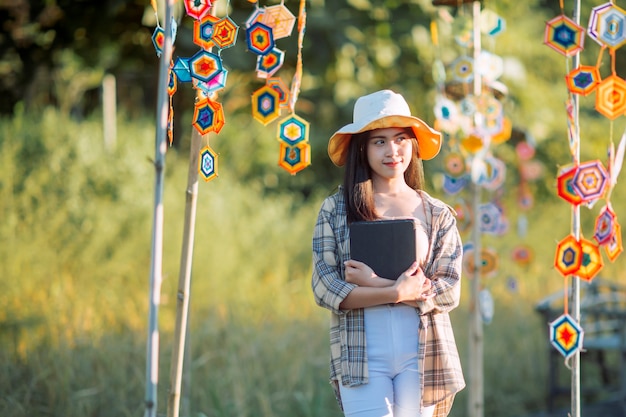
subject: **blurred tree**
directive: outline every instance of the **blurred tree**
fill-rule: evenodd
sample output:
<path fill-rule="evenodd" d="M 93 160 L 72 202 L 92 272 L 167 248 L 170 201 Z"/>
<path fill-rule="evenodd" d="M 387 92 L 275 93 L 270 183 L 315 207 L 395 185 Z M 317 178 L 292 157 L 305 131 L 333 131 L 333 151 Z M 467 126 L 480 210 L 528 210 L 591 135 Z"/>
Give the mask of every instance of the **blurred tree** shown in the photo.
<path fill-rule="evenodd" d="M 104 72 L 115 70 L 122 71 L 129 69 L 136 73 L 140 73 L 151 54 L 143 47 L 141 18 L 146 4 L 142 1 L 104 1 L 95 3 L 87 0 L 60 1 L 32 0 L 0 0 L 0 19 L 3 23 L 4 34 L 0 39 L 0 93 L 7 98 L 0 103 L 0 114 L 11 113 L 16 102 L 24 101 L 27 108 L 40 108 L 48 104 L 61 105 L 75 111 L 82 111 L 80 107 L 95 106 L 87 101 L 86 91 L 97 87 Z"/>
<path fill-rule="evenodd" d="M 287 179 L 267 182 L 279 189 L 297 189 L 307 196 L 313 187 L 323 186 L 331 190 L 340 180 L 340 174 L 326 156 L 327 138 L 339 127 L 351 121 L 354 100 L 361 95 L 382 88 L 398 90 L 406 96 L 414 113 L 429 122 L 433 122 L 434 84 L 431 73 L 434 60 L 438 56 L 447 64 L 464 50 L 453 42 L 451 19 L 469 13 L 468 9 L 433 5 L 430 0 L 308 0 L 306 29 L 303 51 L 304 75 L 296 112 L 310 122 L 313 167 Z M 157 58 L 150 38 L 157 22 L 148 0 L 103 0 L 96 3 L 86 0 L 0 0 L 0 96 L 0 114 L 11 114 L 17 102 L 23 102 L 26 111 L 37 111 L 47 105 L 53 105 L 77 117 L 99 108 L 101 77 L 110 72 L 117 77 L 119 110 L 128 118 L 153 114 L 156 100 Z M 563 80 L 567 60 L 542 44 L 545 22 L 560 13 L 559 2 L 543 0 L 515 1 L 482 1 L 483 7 L 496 11 L 507 20 L 506 31 L 495 39 L 487 39 L 484 46 L 504 58 L 505 70 L 501 80 L 509 89 L 506 110 L 514 124 L 531 135 L 540 147 L 543 142 L 564 143 L 566 135 L 563 104 L 567 94 Z M 250 122 L 250 94 L 263 83 L 254 73 L 256 56 L 247 50 L 244 38 L 245 22 L 256 6 L 245 0 L 217 0 L 219 16 L 226 14 L 225 5 L 230 5 L 229 15 L 240 27 L 238 43 L 221 54 L 230 74 L 227 88 L 220 93 L 228 123 L 246 127 Z M 176 145 L 185 147 L 194 97 L 192 86 L 182 85 L 174 97 Z M 193 20 L 185 15 L 179 0 L 176 15 L 179 24 L 174 55 L 188 57 L 199 49 L 192 41 Z M 295 67 L 297 34 L 278 41 L 278 46 L 286 52 L 285 62 L 278 74 L 289 84 Z M 241 180 L 265 178 L 277 168 L 253 164 L 239 164 Z M 590 100 L 583 101 L 582 115 L 600 126 L 606 121 L 596 113 Z M 590 65 L 596 62 L 599 46 L 589 40 L 582 60 Z M 434 20 L 441 22 L 440 49 L 436 49 L 431 40 L 430 23 Z M 584 27 L 594 1 L 583 0 L 581 21 Z M 552 152 L 538 152 L 548 167 L 558 165 Z M 296 16 L 299 1 L 288 0 L 284 2 Z M 623 56 L 618 52 L 616 69 L 626 68 Z M 265 128 L 269 138 L 276 133 L 271 125 Z M 593 128 L 593 136 L 602 137 L 602 128 Z M 280 0 L 267 0 L 258 6 L 277 4 Z M 567 1 L 565 13 L 571 14 L 571 5 Z"/>

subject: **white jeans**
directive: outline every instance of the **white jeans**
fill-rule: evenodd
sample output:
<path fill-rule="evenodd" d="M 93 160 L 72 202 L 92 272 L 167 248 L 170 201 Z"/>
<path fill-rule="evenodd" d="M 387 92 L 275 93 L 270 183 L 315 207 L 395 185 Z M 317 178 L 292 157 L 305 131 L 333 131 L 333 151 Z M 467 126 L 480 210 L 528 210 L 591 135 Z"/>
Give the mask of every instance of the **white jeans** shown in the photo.
<path fill-rule="evenodd" d="M 434 406 L 420 410 L 421 394 L 417 361 L 419 318 L 415 308 L 403 305 L 382 305 L 365 309 L 365 328 L 367 347 L 369 383 L 354 387 L 346 387 L 340 384 L 340 391 L 345 417 L 432 417 Z"/>

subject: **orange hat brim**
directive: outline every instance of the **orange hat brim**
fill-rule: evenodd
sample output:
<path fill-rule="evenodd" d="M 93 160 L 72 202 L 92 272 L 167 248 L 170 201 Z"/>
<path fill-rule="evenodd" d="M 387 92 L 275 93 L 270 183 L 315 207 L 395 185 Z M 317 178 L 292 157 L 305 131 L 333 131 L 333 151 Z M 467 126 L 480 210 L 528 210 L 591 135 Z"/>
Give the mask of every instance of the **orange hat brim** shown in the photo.
<path fill-rule="evenodd" d="M 412 116 L 388 116 L 373 121 L 361 127 L 350 124 L 344 127 L 331 136 L 328 145 L 328 154 L 333 163 L 337 166 L 342 166 L 345 164 L 349 145 L 352 135 L 375 129 L 398 127 L 410 127 L 414 131 L 418 144 L 418 155 L 423 160 L 428 160 L 433 158 L 440 152 L 442 141 L 441 133 L 433 129 L 420 119 Z"/>

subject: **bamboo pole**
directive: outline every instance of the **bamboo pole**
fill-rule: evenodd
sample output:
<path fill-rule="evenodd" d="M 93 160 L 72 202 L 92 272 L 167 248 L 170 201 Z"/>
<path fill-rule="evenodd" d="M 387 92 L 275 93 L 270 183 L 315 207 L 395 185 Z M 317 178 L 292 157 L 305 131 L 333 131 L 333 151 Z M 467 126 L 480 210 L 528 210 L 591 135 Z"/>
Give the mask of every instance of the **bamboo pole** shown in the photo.
<path fill-rule="evenodd" d="M 145 406 L 145 417 L 155 417 L 157 409 L 157 392 L 159 369 L 159 347 L 158 314 L 162 276 L 163 228 L 163 183 L 164 179 L 166 144 L 169 104 L 167 86 L 169 79 L 169 67 L 173 50 L 171 20 L 173 7 L 175 0 L 167 0 L 165 7 L 165 28 L 163 52 L 160 58 L 156 115 L 157 121 L 155 143 L 155 200 L 153 218 L 153 227 L 151 257 L 148 333 L 147 345 Z"/>
<path fill-rule="evenodd" d="M 571 417 L 580 417 L 581 413 L 580 394 L 580 350 L 576 350 L 571 359 Z M 571 309 L 572 311 L 571 315 L 578 324 L 580 324 L 580 280 L 578 276 L 573 276 L 572 278 L 570 295 L 572 295 Z M 577 94 L 573 94 L 572 99 L 575 128 L 576 141 L 574 159 L 575 157 L 575 163 L 579 163 L 580 157 L 579 107 L 579 98 Z M 580 205 L 574 205 L 572 209 L 572 229 L 576 240 L 580 240 Z M 580 0 L 576 0 L 573 12 L 573 20 L 580 26 L 580 10 L 581 4 Z M 580 52 L 576 52 L 573 61 L 574 68 L 579 67 L 580 57 Z"/>
<path fill-rule="evenodd" d="M 179 274 L 179 283 L 177 301 L 177 313 L 170 376 L 170 387 L 167 417 L 179 417 L 180 399 L 183 364 L 187 331 L 192 263 L 198 189 L 198 174 L 199 152 L 203 138 L 196 129 L 192 129 L 190 152 L 190 157 L 186 195 L 186 204 L 181 259 Z"/>
<path fill-rule="evenodd" d="M 481 240 L 480 221 L 481 185 L 472 182 L 472 210 L 474 219 L 472 230 L 472 238 L 474 254 L 474 264 L 473 279 L 471 283 L 470 317 L 469 332 L 469 363 L 468 388 L 469 392 L 468 399 L 469 417 L 484 417 L 483 366 L 483 328 L 479 305 L 479 298 L 481 279 L 480 267 L 481 263 Z M 474 1 L 472 5 L 473 9 L 473 23 L 474 63 L 478 62 L 481 49 L 480 14 L 481 6 L 480 1 Z M 474 96 L 477 97 L 482 94 L 481 76 L 474 71 Z M 482 125 L 481 114 L 475 113 L 476 125 Z"/>
<path fill-rule="evenodd" d="M 179 273 L 179 281 L 177 301 L 177 314 L 175 327 L 174 342 L 170 372 L 170 390 L 168 400 L 167 417 L 178 417 L 180 412 L 181 387 L 186 353 L 188 349 L 185 338 L 189 335 L 188 320 L 190 293 L 191 273 L 193 261 L 193 248 L 195 237 L 195 228 L 198 190 L 198 175 L 199 153 L 203 138 L 196 129 L 192 129 L 186 196 L 186 205 L 184 225 L 184 230 Z M 215 3 L 210 8 L 209 14 L 213 14 L 215 9 Z M 199 91 L 196 98 L 200 98 Z"/>

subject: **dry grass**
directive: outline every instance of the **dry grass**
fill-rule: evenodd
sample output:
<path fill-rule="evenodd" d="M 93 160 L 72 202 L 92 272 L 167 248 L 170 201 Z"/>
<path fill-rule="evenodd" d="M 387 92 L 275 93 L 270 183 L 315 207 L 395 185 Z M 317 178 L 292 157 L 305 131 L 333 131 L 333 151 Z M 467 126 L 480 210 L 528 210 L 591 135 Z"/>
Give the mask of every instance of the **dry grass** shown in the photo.
<path fill-rule="evenodd" d="M 38 124 L 22 115 L 0 123 L 0 238 L 4 244 L 0 246 L 0 415 L 23 416 L 103 417 L 138 416 L 143 410 L 150 237 L 153 172 L 147 158 L 151 157 L 153 133 L 144 126 L 125 123 L 117 129 L 122 137 L 131 138 L 112 155 L 103 151 L 97 122 L 73 123 L 50 111 Z M 324 191 L 305 202 L 291 195 L 265 194 L 259 181 L 243 185 L 225 167 L 218 181 L 200 185 L 183 408 L 193 416 L 280 416 L 331 417 L 340 415 L 327 380 L 327 313 L 314 305 L 309 289 L 311 232 Z M 569 212 L 564 202 L 538 202 L 536 211 L 529 213 L 530 231 L 524 240 L 535 249 L 536 260 L 525 269 L 510 262 L 509 252 L 520 240 L 512 230 L 504 237 L 485 239 L 484 244 L 496 247 L 502 259 L 498 274 L 483 281 L 496 300 L 494 321 L 484 327 L 484 372 L 486 416 L 518 416 L 544 408 L 547 355 L 547 326 L 533 309 L 544 296 L 563 288 L 563 279 L 552 268 L 555 243 L 569 231 Z M 159 414 L 165 414 L 174 323 L 187 165 L 173 150 L 168 159 L 165 193 L 165 237 L 162 297 L 159 326 L 161 331 Z M 459 348 L 467 369 L 469 280 L 465 281 L 461 306 L 453 314 Z M 602 276 L 615 280 L 625 279 L 623 258 L 605 268 Z M 466 416 L 467 389 L 458 396 L 451 416 Z M 624 212 L 623 199 L 613 203 L 617 213 Z M 584 212 L 587 232 L 592 214 Z M 507 284 L 512 278 L 518 283 L 514 291 Z"/>

